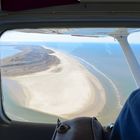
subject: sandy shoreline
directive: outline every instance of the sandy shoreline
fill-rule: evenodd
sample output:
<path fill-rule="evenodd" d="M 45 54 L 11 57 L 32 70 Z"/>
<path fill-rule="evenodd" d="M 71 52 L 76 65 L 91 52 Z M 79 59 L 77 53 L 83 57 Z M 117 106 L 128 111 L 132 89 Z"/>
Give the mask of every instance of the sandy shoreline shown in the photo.
<path fill-rule="evenodd" d="M 17 103 L 22 103 L 22 107 L 23 106 L 39 111 L 50 114 L 59 116 L 63 118 L 72 118 L 76 116 L 97 116 L 99 112 L 101 112 L 106 102 L 105 92 L 104 89 L 98 79 L 93 75 L 82 65 L 76 60 L 70 56 L 69 56 L 57 51 L 52 55 L 54 55 L 58 57 L 61 61 L 59 65 L 51 67 L 50 69 L 40 72 L 27 75 L 10 78 L 9 84 L 10 86 L 10 83 L 14 82 L 14 87 L 12 90 L 14 94 L 14 96 L 17 96 L 16 100 L 21 100 Z M 16 90 L 17 88 L 21 88 L 23 90 Z M 21 95 L 21 98 L 18 96 Z M 18 83 L 16 86 L 16 82 Z"/>

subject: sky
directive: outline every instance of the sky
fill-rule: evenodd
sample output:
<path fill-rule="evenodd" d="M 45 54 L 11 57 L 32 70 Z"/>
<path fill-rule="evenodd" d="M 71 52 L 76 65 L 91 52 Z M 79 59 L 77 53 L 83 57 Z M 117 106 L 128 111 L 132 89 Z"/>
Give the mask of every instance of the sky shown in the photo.
<path fill-rule="evenodd" d="M 90 43 L 92 42 L 99 43 L 97 42 L 102 43 L 117 43 L 117 39 L 116 41 L 113 37 L 108 36 L 104 37 L 81 37 L 68 35 L 56 34 L 48 34 L 32 33 L 26 33 L 15 31 L 8 31 L 4 33 L 1 37 L 0 42 L 71 42 L 75 43 L 77 42 Z M 140 43 L 140 32 L 135 32 L 137 33 L 133 33 L 129 35 L 128 39 L 130 43 L 136 44 Z"/>

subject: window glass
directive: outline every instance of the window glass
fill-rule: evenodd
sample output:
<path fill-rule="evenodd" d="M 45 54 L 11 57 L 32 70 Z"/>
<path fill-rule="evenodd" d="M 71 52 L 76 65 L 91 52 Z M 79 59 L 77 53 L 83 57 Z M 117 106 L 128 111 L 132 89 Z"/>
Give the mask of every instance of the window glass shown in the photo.
<path fill-rule="evenodd" d="M 108 28 L 64 28 L 60 29 L 52 28 L 46 29 L 20 29 L 8 31 L 3 34 L 0 40 L 1 64 L 1 68 L 3 100 L 4 110 L 10 119 L 18 121 L 24 121 L 48 123 L 56 123 L 57 117 L 62 120 L 66 120 L 77 117 L 86 116 L 91 117 L 95 115 L 104 126 L 115 121 L 115 120 L 126 100 L 132 91 L 136 89 L 136 84 L 131 72 L 120 44 L 115 37 L 116 32 L 124 29 Z M 133 38 L 129 39 L 130 45 L 139 62 L 140 58 L 138 52 L 140 52 L 139 41 L 135 45 L 135 39 L 140 38 L 140 33 L 133 34 Z M 118 35 L 122 35 L 123 33 Z"/>

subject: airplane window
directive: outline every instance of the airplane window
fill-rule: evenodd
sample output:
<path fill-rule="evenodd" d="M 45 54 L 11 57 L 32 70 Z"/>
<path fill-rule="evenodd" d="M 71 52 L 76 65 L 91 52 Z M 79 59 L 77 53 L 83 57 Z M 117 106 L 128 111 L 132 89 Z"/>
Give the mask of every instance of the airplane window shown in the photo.
<path fill-rule="evenodd" d="M 112 28 L 45 28 L 41 29 L 19 29 L 7 31 L 2 35 L 0 40 L 1 66 L 3 101 L 4 111 L 11 120 L 47 123 L 56 123 L 57 117 L 64 121 L 75 117 L 86 116 L 95 116 L 105 125 L 114 122 L 121 109 L 131 92 L 137 88 L 137 80 L 134 72 L 131 72 L 131 65 L 126 57 L 128 53 L 122 50 L 125 39 L 128 35 L 126 31 L 129 35 L 129 44 L 138 60 L 140 63 L 140 58 L 138 54 L 140 51 L 140 40 L 139 42 L 140 32 L 134 33 L 136 29 Z M 123 39 L 124 36 L 124 40 L 119 41 L 119 38 Z"/>

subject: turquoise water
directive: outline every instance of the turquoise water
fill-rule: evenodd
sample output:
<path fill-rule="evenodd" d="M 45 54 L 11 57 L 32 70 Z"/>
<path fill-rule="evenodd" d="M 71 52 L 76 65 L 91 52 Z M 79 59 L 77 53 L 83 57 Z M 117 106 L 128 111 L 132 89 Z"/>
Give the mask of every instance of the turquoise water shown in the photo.
<path fill-rule="evenodd" d="M 17 42 L 15 46 L 8 46 L 4 48 L 0 48 L 1 56 L 2 54 L 1 58 L 4 58 L 15 54 L 20 52 L 21 51 L 16 48 L 20 47 L 19 48 L 24 45 L 27 47 L 29 45 L 36 46 L 40 46 L 44 45 L 49 47 L 63 52 L 83 59 L 87 62 L 94 66 L 109 78 L 116 86 L 119 91 L 121 102 L 122 106 L 123 105 L 128 97 L 131 93 L 132 91 L 136 89 L 136 86 L 123 53 L 119 45 L 120 44 L 115 44 L 103 43 L 105 44 L 97 43 L 62 43 L 54 42 L 50 43 L 42 42 L 35 43 L 31 42 L 29 43 L 18 43 Z M 98 116 L 103 123 L 103 119 L 107 122 L 109 122 L 109 120 L 114 121 L 109 117 L 116 117 L 119 111 L 117 108 L 112 109 L 112 106 L 116 107 L 117 105 L 116 97 L 114 93 L 115 92 L 107 79 L 106 79 L 90 66 L 85 63 L 81 63 L 91 72 L 99 78 L 99 79 L 102 83 L 106 91 L 107 95 L 106 94 L 108 103 L 105 107 L 104 111 Z M 139 45 L 133 45 L 135 44 L 131 45 L 131 46 L 140 64 L 140 54 L 139 56 L 140 49 Z M 100 117 L 105 115 L 106 119 L 102 118 Z M 110 112 L 105 111 L 107 110 L 110 111 Z M 113 116 L 111 116 L 111 112 Z"/>
<path fill-rule="evenodd" d="M 110 78 L 111 78 L 116 85 L 120 91 L 120 92 L 122 99 L 122 103 L 124 103 L 124 102 L 129 95 L 129 93 L 136 88 L 136 86 L 133 79 L 130 71 L 128 66 L 121 48 L 120 48 L 119 44 L 104 43 L 74 43 L 68 42 L 70 43 L 58 42 L 52 42 L 48 43 L 44 42 L 36 42 L 38 43 L 32 42 L 25 42 L 19 43 L 15 42 L 15 45 L 10 46 L 6 45 L 1 45 L 0 49 L 1 57 L 2 58 L 3 58 L 14 55 L 20 52 L 21 51 L 17 49 L 25 46 L 39 46 L 44 45 L 54 49 L 56 49 L 65 53 L 71 54 L 71 55 L 80 57 L 81 58 L 98 68 L 101 71 Z M 131 46 L 139 62 L 140 62 L 140 54 L 139 56 L 140 49 L 140 45 L 138 44 L 132 44 Z"/>
<path fill-rule="evenodd" d="M 0 46 L 0 58 L 2 59 L 16 54 L 22 51 L 19 50 L 14 48 L 16 47 L 14 46 Z"/>

